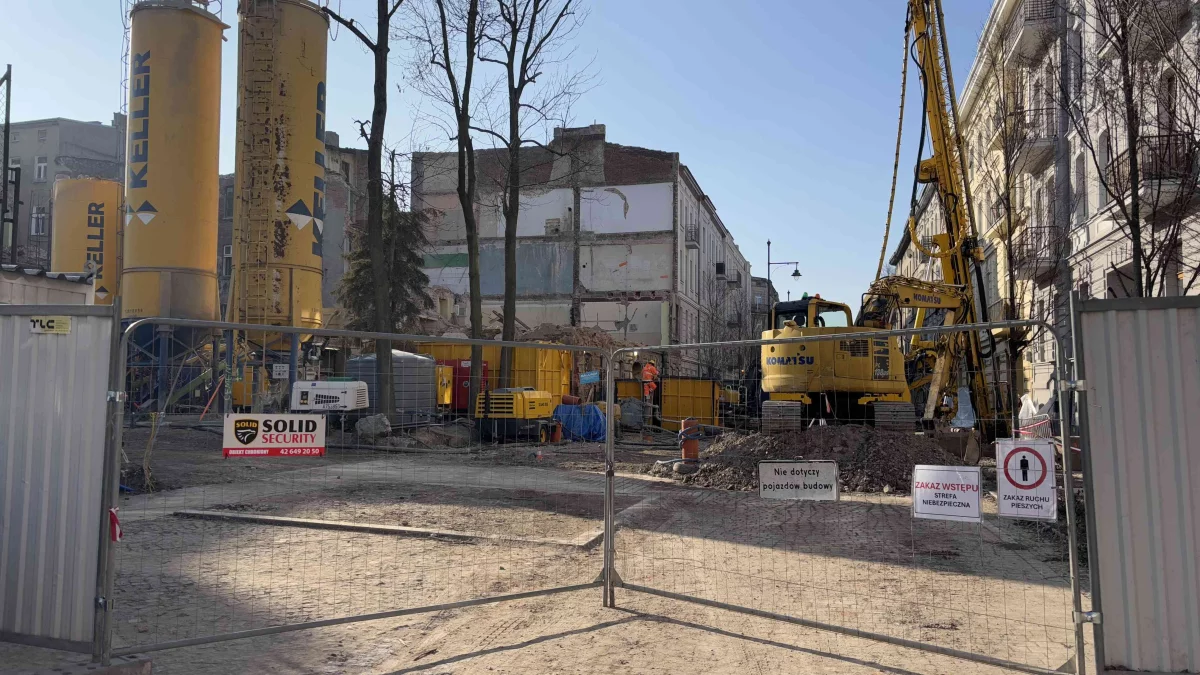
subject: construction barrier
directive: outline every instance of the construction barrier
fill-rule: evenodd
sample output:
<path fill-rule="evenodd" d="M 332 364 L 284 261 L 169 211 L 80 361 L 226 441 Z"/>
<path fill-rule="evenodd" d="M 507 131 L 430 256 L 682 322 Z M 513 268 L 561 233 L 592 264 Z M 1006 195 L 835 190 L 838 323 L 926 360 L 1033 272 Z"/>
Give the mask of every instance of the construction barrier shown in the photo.
<path fill-rule="evenodd" d="M 657 483 L 609 482 L 609 505 L 621 496 L 639 500 L 640 508 L 607 513 L 605 601 L 615 607 L 648 595 L 720 611 L 713 618 L 733 613 L 821 630 L 806 634 L 805 647 L 829 654 L 858 656 L 870 650 L 867 640 L 1028 673 L 1082 672 L 1084 601 L 1079 581 L 1075 523 L 1077 477 L 1059 460 L 1049 439 L 1027 448 L 1002 407 L 975 398 L 993 393 L 949 389 L 924 393 L 940 404 L 926 421 L 911 402 L 883 400 L 882 415 L 867 394 L 819 389 L 776 391 L 768 402 L 793 411 L 796 423 L 769 434 L 753 431 L 724 433 L 695 454 L 696 428 L 677 434 L 685 452 L 659 462 L 650 474 L 683 482 L 687 489 L 663 491 Z M 889 349 L 918 330 L 851 332 L 825 336 L 659 347 L 668 363 L 693 364 L 732 374 L 752 371 L 760 353 L 763 371 L 782 365 L 795 373 L 774 382 L 822 382 L 819 375 L 853 357 L 873 360 L 866 377 L 905 371 L 883 360 L 905 356 Z M 663 424 L 719 422 L 720 385 L 707 379 L 663 378 L 660 383 Z M 995 439 L 1002 466 L 980 467 L 971 453 L 990 450 Z M 920 328 L 920 334 L 954 340 L 963 327 Z M 971 330 L 1033 325 L 1052 332 L 1044 323 L 1025 321 L 971 326 Z M 977 381 L 964 358 L 955 365 L 965 381 Z M 917 670 L 955 672 L 954 665 L 928 663 Z M 617 349 L 612 361 L 627 359 L 631 350 Z M 611 467 L 618 441 L 606 443 Z M 742 379 L 746 390 L 761 388 L 761 382 Z M 971 410 L 992 410 L 990 419 L 976 416 Z M 802 353 L 781 364 L 780 353 Z M 619 392 L 621 383 L 609 378 L 610 391 Z M 877 349 L 851 350 L 862 343 Z"/>

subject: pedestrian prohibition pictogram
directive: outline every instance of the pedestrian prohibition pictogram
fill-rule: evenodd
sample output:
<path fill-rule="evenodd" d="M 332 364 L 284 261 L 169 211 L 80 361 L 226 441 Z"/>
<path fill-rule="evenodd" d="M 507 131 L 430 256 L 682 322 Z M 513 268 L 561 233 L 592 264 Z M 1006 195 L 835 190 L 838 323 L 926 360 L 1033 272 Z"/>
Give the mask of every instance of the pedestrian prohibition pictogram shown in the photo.
<path fill-rule="evenodd" d="M 1049 472 L 1045 460 L 1040 453 L 1029 447 L 1016 447 L 1008 452 L 1005 462 L 1004 469 L 1005 477 L 1015 488 L 1025 490 L 1033 490 L 1042 484 Z"/>
<path fill-rule="evenodd" d="M 1052 521 L 1057 519 L 1057 494 L 1054 465 L 1056 452 L 1053 442 L 1048 439 L 997 439 L 997 485 L 998 515 L 1005 517 Z"/>

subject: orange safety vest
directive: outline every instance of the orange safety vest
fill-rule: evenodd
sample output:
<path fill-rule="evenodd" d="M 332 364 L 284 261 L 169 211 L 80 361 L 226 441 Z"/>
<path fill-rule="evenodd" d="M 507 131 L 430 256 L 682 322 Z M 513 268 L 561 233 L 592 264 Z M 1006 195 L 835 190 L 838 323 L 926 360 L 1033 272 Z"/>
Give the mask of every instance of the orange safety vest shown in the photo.
<path fill-rule="evenodd" d="M 642 378 L 644 382 L 644 396 L 648 397 L 656 390 L 657 386 L 653 381 L 658 375 L 658 369 L 652 364 L 646 364 L 642 370 Z"/>

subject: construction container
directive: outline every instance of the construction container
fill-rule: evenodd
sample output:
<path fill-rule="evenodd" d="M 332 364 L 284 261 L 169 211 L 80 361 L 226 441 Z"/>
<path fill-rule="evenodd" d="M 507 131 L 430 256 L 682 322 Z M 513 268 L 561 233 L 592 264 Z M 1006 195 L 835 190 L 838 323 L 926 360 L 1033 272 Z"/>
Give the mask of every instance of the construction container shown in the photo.
<path fill-rule="evenodd" d="M 693 378 L 664 378 L 658 381 L 660 391 L 659 396 L 660 413 L 663 429 L 679 430 L 682 420 L 690 417 L 695 419 L 698 424 L 720 426 L 719 410 L 720 384 L 713 380 Z"/>
<path fill-rule="evenodd" d="M 54 184 L 52 192 L 52 221 L 54 225 L 51 255 L 51 271 L 63 273 L 79 273 L 92 272 L 96 305 L 111 305 L 118 293 L 121 270 L 121 241 L 123 230 L 123 215 L 121 209 L 122 187 L 117 181 L 88 178 L 59 178 Z"/>
<path fill-rule="evenodd" d="M 325 211 L 325 166 L 326 60 L 328 21 L 317 4 L 308 0 L 261 0 L 239 2 L 238 100 L 233 271 L 228 314 L 230 321 L 315 328 L 322 327 L 322 242 Z M 289 340 L 280 333 L 264 333 L 259 339 L 273 350 L 289 351 Z"/>
<path fill-rule="evenodd" d="M 438 385 L 435 360 L 429 357 L 392 349 L 393 366 L 394 412 L 389 417 L 393 426 L 411 426 L 428 423 L 436 417 Z M 378 412 L 378 397 L 376 355 L 371 354 L 353 357 L 346 361 L 346 378 L 367 383 L 369 396 L 369 409 L 357 413 L 372 415 Z"/>
<path fill-rule="evenodd" d="M 640 380 L 625 379 L 615 381 L 616 396 L 618 401 L 629 398 L 643 400 L 643 384 Z"/>
<path fill-rule="evenodd" d="M 217 16 L 185 0 L 141 0 L 134 5 L 131 14 L 128 139 L 125 185 L 125 227 L 121 278 L 122 318 L 164 317 L 206 320 L 218 320 L 217 247 L 221 53 L 224 25 Z"/>
<path fill-rule="evenodd" d="M 555 406 L 561 401 L 561 395 L 571 394 L 571 373 L 573 365 L 572 353 L 564 350 L 542 349 L 517 347 L 513 349 L 512 381 L 508 383 L 508 387 L 528 387 L 541 391 L 549 391 L 554 397 Z M 418 353 L 431 355 L 440 363 L 465 365 L 469 370 L 471 355 L 471 346 L 467 345 L 428 343 L 418 343 L 415 348 Z M 487 346 L 482 348 L 484 362 L 487 368 L 485 389 L 499 389 L 501 354 L 502 349 L 498 346 Z"/>

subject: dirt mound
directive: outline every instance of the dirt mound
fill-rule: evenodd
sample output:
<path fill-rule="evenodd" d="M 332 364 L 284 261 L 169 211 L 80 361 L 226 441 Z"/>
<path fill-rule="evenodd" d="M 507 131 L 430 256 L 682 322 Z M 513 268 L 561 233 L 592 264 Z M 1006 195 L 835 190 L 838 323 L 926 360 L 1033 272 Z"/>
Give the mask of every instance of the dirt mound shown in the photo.
<path fill-rule="evenodd" d="M 672 473 L 668 467 L 656 469 L 655 473 L 672 476 L 688 484 L 730 490 L 758 490 L 757 467 L 759 461 L 788 459 L 831 460 L 838 461 L 842 490 L 857 492 L 885 492 L 907 493 L 910 487 L 912 467 L 917 464 L 952 465 L 960 463 L 928 437 L 860 426 L 812 427 L 801 433 L 774 435 L 726 433 L 701 452 L 701 466 L 696 473 L 684 476 Z"/>
<path fill-rule="evenodd" d="M 516 336 L 519 341 L 540 341 L 553 342 L 561 344 L 612 349 L 631 346 L 635 345 L 614 337 L 603 330 L 595 327 L 581 326 L 564 326 L 548 323 L 544 323 Z"/>

